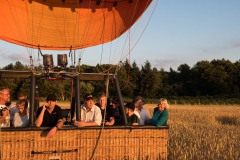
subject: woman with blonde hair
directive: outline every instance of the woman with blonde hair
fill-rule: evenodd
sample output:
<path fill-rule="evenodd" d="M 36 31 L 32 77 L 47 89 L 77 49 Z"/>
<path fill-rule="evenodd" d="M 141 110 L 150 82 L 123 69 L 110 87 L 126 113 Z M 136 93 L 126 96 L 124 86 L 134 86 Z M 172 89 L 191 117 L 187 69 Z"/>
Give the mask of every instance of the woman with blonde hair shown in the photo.
<path fill-rule="evenodd" d="M 168 115 L 168 110 L 167 110 L 169 107 L 169 105 L 166 98 L 162 98 L 158 101 L 158 105 L 155 109 L 154 107 L 154 111 L 153 116 L 150 122 L 150 125 L 159 126 L 163 126 L 167 125 Z"/>
<path fill-rule="evenodd" d="M 28 106 L 28 101 L 24 99 L 20 99 L 19 102 L 18 100 L 16 105 L 18 109 L 18 112 L 15 112 L 12 118 L 12 123 L 13 127 L 27 127 L 29 123 L 29 119 Z"/>

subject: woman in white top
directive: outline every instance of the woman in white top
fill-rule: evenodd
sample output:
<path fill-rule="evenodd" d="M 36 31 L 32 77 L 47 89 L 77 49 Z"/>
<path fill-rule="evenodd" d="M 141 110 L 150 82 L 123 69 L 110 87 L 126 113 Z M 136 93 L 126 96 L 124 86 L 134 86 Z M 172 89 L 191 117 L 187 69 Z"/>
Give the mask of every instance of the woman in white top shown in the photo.
<path fill-rule="evenodd" d="M 139 117 L 140 121 L 140 125 L 145 125 L 145 122 L 150 120 L 151 119 L 149 115 L 148 115 L 146 111 L 143 107 L 144 103 L 142 98 L 141 96 L 137 96 L 133 99 L 133 103 L 135 104 L 135 109 L 134 113 Z"/>
<path fill-rule="evenodd" d="M 17 107 L 19 111 L 14 113 L 12 120 L 12 123 L 13 127 L 27 127 L 29 123 L 29 119 L 28 104 L 27 100 L 22 99 L 22 100 L 17 101 Z"/>

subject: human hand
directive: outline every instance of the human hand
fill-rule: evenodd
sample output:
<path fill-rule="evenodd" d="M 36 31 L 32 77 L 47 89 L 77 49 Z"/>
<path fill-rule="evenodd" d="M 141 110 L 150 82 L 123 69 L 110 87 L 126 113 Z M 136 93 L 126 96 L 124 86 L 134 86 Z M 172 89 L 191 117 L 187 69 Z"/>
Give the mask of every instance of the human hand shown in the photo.
<path fill-rule="evenodd" d="M 85 126 L 85 122 L 81 121 L 74 121 L 74 125 L 78 127 L 84 127 Z"/>
<path fill-rule="evenodd" d="M 110 122 L 105 122 L 105 125 L 109 126 L 112 125 Z"/>
<path fill-rule="evenodd" d="M 49 106 L 49 104 L 48 103 L 44 103 L 43 107 L 42 105 L 43 109 L 41 109 L 45 111 Z"/>
<path fill-rule="evenodd" d="M 55 128 L 54 126 L 49 132 L 47 136 L 50 138 L 53 138 L 54 137 L 57 130 L 56 126 Z"/>

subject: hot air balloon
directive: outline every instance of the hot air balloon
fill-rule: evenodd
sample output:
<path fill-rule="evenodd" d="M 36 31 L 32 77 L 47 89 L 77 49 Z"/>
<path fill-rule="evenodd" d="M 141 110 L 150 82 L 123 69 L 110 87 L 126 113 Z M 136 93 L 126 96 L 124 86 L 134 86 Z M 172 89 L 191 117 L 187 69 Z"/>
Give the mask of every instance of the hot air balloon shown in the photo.
<path fill-rule="evenodd" d="M 60 50 L 79 49 L 93 46 L 114 40 L 128 30 L 140 17 L 150 4 L 152 0 L 18 0 L 1 0 L 0 11 L 1 16 L 0 23 L 0 39 L 12 43 L 31 48 L 37 48 L 51 50 Z"/>
<path fill-rule="evenodd" d="M 0 141 L 0 159 L 87 159 L 167 159 L 167 150 L 168 126 L 154 127 L 156 126 L 126 126 L 127 122 L 123 101 L 116 74 L 109 74 L 69 72 L 48 72 L 43 74 L 33 70 L 29 71 L 12 71 L 0 70 L 0 78 L 21 78 L 30 79 L 30 125 L 26 128 L 1 128 Z M 73 50 L 86 48 L 112 41 L 120 36 L 132 27 L 134 23 L 138 20 L 153 0 L 0 0 L 0 39 L 15 44 L 35 49 L 44 50 Z M 107 95 L 109 81 L 114 82 L 123 115 L 124 126 L 104 126 L 79 128 L 72 125 L 72 123 L 64 125 L 61 129 L 57 130 L 55 137 L 48 138 L 46 133 L 52 128 L 46 127 L 37 128 L 34 124 L 36 110 L 37 96 L 37 82 L 44 79 L 51 80 L 55 74 L 54 79 L 71 79 L 73 83 L 72 92 L 75 99 L 71 107 L 79 116 L 80 108 L 80 80 L 103 81 L 106 86 L 106 93 Z M 45 59 L 44 66 L 48 68 L 52 65 L 52 59 L 49 55 L 42 57 Z M 67 67 L 66 56 L 59 56 L 61 66 Z M 69 116 L 69 110 L 64 110 L 68 112 L 64 116 Z M 77 120 L 82 120 L 78 117 Z"/>

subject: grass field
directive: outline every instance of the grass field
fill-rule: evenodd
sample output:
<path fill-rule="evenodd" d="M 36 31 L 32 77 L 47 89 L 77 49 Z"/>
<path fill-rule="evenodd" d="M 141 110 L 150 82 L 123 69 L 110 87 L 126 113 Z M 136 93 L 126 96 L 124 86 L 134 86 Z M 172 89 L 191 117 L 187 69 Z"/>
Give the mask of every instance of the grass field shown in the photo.
<path fill-rule="evenodd" d="M 202 106 L 198 105 L 194 106 L 188 105 L 173 105 L 169 110 L 170 117 L 169 118 L 169 123 L 170 127 L 169 131 L 168 150 L 168 159 L 173 160 L 180 159 L 178 160 L 189 159 L 200 160 L 205 159 L 209 159 L 213 160 L 217 159 L 226 160 L 240 160 L 240 106 L 214 106 L 210 105 Z M 146 108 L 148 108 L 151 114 L 153 109 L 155 105 L 146 105 Z"/>
<path fill-rule="evenodd" d="M 219 159 L 224 160 L 240 160 L 240 106 L 228 105 L 229 106 L 219 105 L 171 105 L 169 112 L 169 119 L 168 123 L 170 127 L 169 131 L 168 146 L 168 159 L 171 160 L 215 160 Z M 144 107 L 148 110 L 150 115 L 152 115 L 153 109 L 156 105 L 150 104 L 146 104 Z M 64 108 L 68 108 L 69 104 L 59 104 Z"/>

